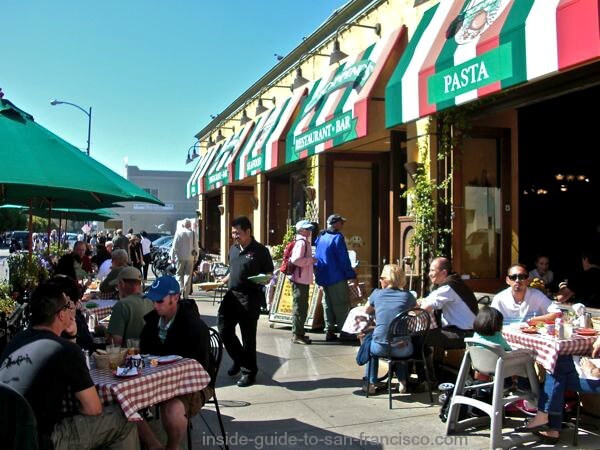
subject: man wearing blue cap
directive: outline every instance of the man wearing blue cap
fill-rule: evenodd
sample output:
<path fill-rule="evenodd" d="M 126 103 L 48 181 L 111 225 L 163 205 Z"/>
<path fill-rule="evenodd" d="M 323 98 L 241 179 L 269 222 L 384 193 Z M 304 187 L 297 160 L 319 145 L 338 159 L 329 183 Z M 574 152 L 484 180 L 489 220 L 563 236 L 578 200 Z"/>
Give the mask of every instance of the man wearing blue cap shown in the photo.
<path fill-rule="evenodd" d="M 290 261 L 294 267 L 293 271 L 290 277 L 292 285 L 293 301 L 292 342 L 296 344 L 301 344 L 305 345 L 311 343 L 311 339 L 305 335 L 304 326 L 307 316 L 308 306 L 309 288 L 313 281 L 313 266 L 316 260 L 312 255 L 310 240 L 313 224 L 307 220 L 300 220 L 295 226 L 297 233 L 294 246 L 290 257 Z"/>
<path fill-rule="evenodd" d="M 315 282 L 323 288 L 323 305 L 325 320 L 326 341 L 337 341 L 336 329 L 341 331 L 350 307 L 348 292 L 348 279 L 357 285 L 356 274 L 352 267 L 344 237 L 341 231 L 346 219 L 338 214 L 331 214 L 327 220 L 328 228 L 320 233 L 315 243 L 316 247 L 315 257 L 317 260 L 315 266 Z"/>
<path fill-rule="evenodd" d="M 164 356 L 169 355 L 176 355 L 197 360 L 211 374 L 210 339 L 208 326 L 202 321 L 195 301 L 188 299 L 180 299 L 180 285 L 173 276 L 162 276 L 154 281 L 145 297 L 153 302 L 154 310 L 144 316 L 145 324 L 140 336 L 140 353 Z M 167 448 L 178 448 L 187 428 L 187 418 L 196 414 L 204 404 L 214 394 L 210 386 L 201 391 L 177 397 L 160 404 L 162 422 L 167 435 Z M 163 447 L 145 421 L 139 427 L 140 436 L 148 448 L 159 448 Z"/>

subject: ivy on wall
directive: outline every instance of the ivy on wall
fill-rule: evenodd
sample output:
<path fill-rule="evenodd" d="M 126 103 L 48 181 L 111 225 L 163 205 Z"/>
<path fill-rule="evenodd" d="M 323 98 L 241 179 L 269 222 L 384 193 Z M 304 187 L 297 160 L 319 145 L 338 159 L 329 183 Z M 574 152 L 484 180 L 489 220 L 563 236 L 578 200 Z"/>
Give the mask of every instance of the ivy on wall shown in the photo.
<path fill-rule="evenodd" d="M 447 221 L 439 220 L 438 208 L 443 208 L 451 214 L 450 209 L 452 197 L 451 190 L 452 174 L 455 168 L 450 166 L 447 172 L 439 174 L 437 179 L 431 177 L 431 151 L 428 139 L 418 141 L 418 159 L 419 163 L 412 177 L 415 184 L 405 191 L 404 197 L 408 199 L 408 214 L 415 218 L 415 226 L 413 235 L 409 243 L 410 255 L 414 261 L 417 254 L 420 254 L 422 280 L 425 284 L 427 268 L 432 258 L 436 256 L 450 256 L 451 230 L 449 216 Z M 436 156 L 436 160 L 444 160 L 452 155 L 454 149 L 461 145 L 471 127 L 470 114 L 477 104 L 459 108 L 455 108 L 438 113 L 435 118 L 437 129 L 438 146 Z M 431 137 L 433 119 L 430 118 L 426 130 L 426 135 Z"/>

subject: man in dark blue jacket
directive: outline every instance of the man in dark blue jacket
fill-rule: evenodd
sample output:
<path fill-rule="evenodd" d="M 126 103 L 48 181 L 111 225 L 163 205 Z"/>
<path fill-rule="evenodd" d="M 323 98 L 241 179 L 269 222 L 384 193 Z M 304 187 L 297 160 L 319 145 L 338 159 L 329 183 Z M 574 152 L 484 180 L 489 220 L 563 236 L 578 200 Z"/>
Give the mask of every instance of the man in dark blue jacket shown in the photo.
<path fill-rule="evenodd" d="M 340 332 L 349 310 L 348 280 L 352 280 L 353 284 L 357 285 L 356 274 L 352 267 L 344 237 L 341 231 L 346 219 L 337 214 L 331 214 L 327 220 L 328 228 L 321 233 L 316 241 L 316 254 L 315 275 L 316 283 L 323 288 L 323 305 L 325 320 L 326 341 L 337 341 L 336 329 Z"/>

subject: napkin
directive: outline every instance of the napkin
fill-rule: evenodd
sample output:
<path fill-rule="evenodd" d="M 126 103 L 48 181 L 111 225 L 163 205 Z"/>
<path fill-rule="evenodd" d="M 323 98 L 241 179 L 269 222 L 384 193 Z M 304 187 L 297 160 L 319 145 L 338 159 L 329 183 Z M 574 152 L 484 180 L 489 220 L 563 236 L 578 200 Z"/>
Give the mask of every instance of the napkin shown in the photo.
<path fill-rule="evenodd" d="M 129 375 L 134 376 L 132 375 L 137 375 L 138 371 L 138 369 L 134 367 L 117 367 L 116 375 L 119 376 Z"/>

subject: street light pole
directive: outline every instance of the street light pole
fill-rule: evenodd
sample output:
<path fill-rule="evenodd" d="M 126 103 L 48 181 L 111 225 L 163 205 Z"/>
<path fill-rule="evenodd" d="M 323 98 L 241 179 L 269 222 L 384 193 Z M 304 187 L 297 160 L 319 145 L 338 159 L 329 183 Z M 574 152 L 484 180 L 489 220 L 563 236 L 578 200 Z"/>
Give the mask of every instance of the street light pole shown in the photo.
<path fill-rule="evenodd" d="M 86 152 L 89 157 L 90 153 L 91 128 L 92 112 L 92 107 L 90 106 L 88 111 L 76 104 L 69 102 L 57 100 L 54 100 L 49 103 L 54 106 L 61 104 L 66 104 L 75 107 L 81 111 L 88 116 L 88 126 L 87 145 Z"/>

